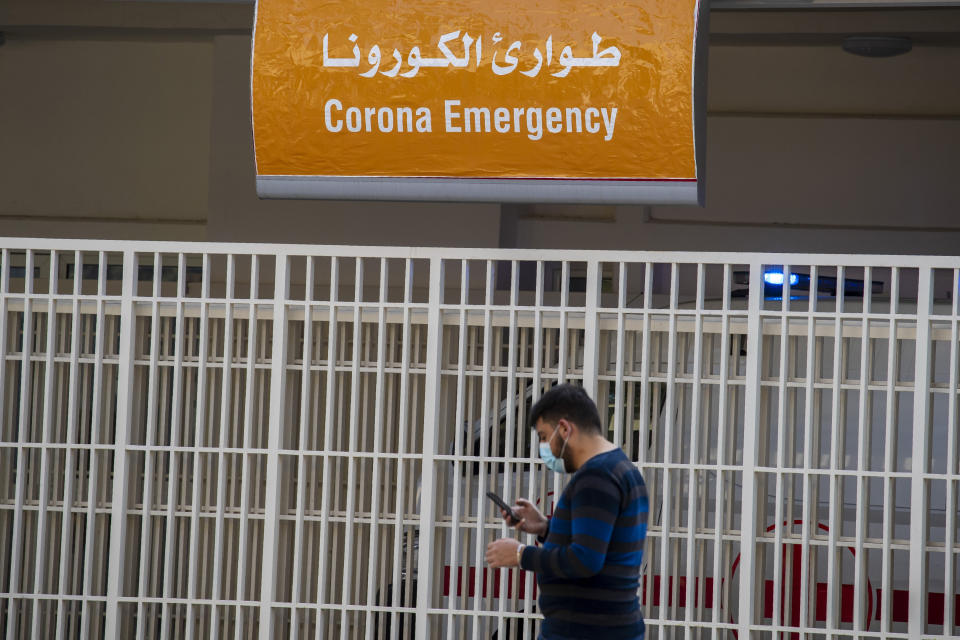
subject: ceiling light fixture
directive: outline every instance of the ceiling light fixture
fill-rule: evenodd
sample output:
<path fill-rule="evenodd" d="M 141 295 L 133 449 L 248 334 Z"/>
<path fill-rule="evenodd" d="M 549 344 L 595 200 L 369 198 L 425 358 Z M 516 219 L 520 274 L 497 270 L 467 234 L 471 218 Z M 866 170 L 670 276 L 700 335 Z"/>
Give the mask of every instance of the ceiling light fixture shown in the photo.
<path fill-rule="evenodd" d="M 891 57 L 911 52 L 914 43 L 909 37 L 895 36 L 849 36 L 843 42 L 843 50 L 852 54 L 867 57 Z"/>

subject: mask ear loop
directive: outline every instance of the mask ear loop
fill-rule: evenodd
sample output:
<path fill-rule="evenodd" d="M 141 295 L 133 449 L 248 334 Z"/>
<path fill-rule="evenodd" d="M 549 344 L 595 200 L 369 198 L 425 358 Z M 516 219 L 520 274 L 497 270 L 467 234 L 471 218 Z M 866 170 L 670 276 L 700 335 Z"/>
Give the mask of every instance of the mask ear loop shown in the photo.
<path fill-rule="evenodd" d="M 565 460 L 563 459 L 563 455 L 568 442 L 570 436 L 568 435 L 566 439 L 564 439 L 562 448 L 558 458 L 563 461 L 564 469 L 565 471 L 569 472 Z M 559 431 L 559 427 L 554 434 L 555 436 Z"/>

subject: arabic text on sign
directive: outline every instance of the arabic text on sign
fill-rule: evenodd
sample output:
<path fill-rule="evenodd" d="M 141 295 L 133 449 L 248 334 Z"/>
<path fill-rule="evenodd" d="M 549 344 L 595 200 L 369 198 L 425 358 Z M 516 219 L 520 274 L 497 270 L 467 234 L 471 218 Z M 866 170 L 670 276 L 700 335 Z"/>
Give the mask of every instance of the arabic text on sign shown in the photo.
<path fill-rule="evenodd" d="M 366 60 L 369 67 L 358 75 L 368 78 L 377 76 L 414 78 L 422 68 L 467 68 L 470 64 L 471 56 L 475 54 L 475 63 L 478 69 L 483 60 L 482 37 L 474 38 L 465 32 L 461 38 L 458 30 L 440 36 L 437 47 L 442 57 L 423 57 L 418 46 L 411 47 L 406 59 L 408 70 L 401 72 L 404 60 L 401 52 L 395 48 L 387 60 L 393 62 L 386 71 L 379 69 L 384 60 L 379 44 L 370 48 Z M 622 52 L 615 46 L 600 48 L 602 37 L 595 31 L 591 36 L 593 52 L 591 57 L 575 57 L 571 46 L 563 46 L 556 63 L 561 69 L 550 74 L 555 77 L 562 78 L 567 76 L 573 68 L 588 68 L 619 67 Z M 352 50 L 353 56 L 348 58 L 330 57 L 329 52 L 329 34 L 324 34 L 322 42 L 323 50 L 323 66 L 333 68 L 360 68 L 362 56 L 357 34 L 352 34 L 347 38 L 353 45 Z M 519 65 L 518 53 L 522 47 L 522 42 L 518 40 L 510 43 L 503 55 L 503 63 L 498 61 L 499 50 L 492 55 L 491 68 L 494 74 L 500 76 L 511 74 Z M 535 66 L 519 72 L 528 77 L 535 77 L 543 70 L 553 66 L 553 40 L 551 35 L 546 41 L 543 54 L 538 47 L 532 54 L 536 61 Z M 453 52 L 448 44 L 458 39 L 462 45 L 462 55 Z M 491 39 L 495 45 L 503 41 L 502 35 L 498 31 Z"/>

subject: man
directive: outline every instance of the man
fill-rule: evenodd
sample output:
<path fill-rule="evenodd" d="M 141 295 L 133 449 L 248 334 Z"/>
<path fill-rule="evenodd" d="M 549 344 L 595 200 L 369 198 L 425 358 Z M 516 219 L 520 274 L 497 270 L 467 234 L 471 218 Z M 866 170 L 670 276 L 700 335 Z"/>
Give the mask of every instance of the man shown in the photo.
<path fill-rule="evenodd" d="M 519 499 L 514 510 L 520 521 L 513 523 L 505 510 L 504 518 L 518 530 L 538 536 L 541 546 L 524 545 L 510 537 L 489 543 L 485 559 L 492 568 L 519 566 L 536 574 L 540 592 L 539 607 L 544 616 L 540 640 L 640 640 L 645 632 L 637 595 L 649 505 L 643 477 L 622 450 L 604 437 L 596 405 L 582 388 L 564 383 L 551 389 L 532 407 L 530 420 L 539 437 L 541 458 L 554 471 L 574 474 L 556 504 L 552 518 L 546 518 L 527 500 Z"/>

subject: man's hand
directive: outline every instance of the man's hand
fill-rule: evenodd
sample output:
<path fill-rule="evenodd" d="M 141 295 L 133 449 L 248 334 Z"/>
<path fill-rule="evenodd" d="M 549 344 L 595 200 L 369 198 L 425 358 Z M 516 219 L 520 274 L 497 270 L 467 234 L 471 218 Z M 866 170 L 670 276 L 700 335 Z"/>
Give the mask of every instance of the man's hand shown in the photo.
<path fill-rule="evenodd" d="M 517 540 L 510 538 L 502 538 L 488 544 L 486 549 L 485 560 L 490 567 L 495 568 L 513 567 L 518 566 L 517 550 L 520 544 Z"/>
<path fill-rule="evenodd" d="M 548 520 L 539 511 L 534 505 L 527 500 L 521 498 L 516 501 L 516 504 L 513 508 L 514 513 L 521 519 L 517 522 L 511 520 L 507 511 L 502 511 L 502 516 L 506 520 L 508 525 L 512 526 L 521 531 L 539 536 L 543 536 L 547 534 Z"/>

